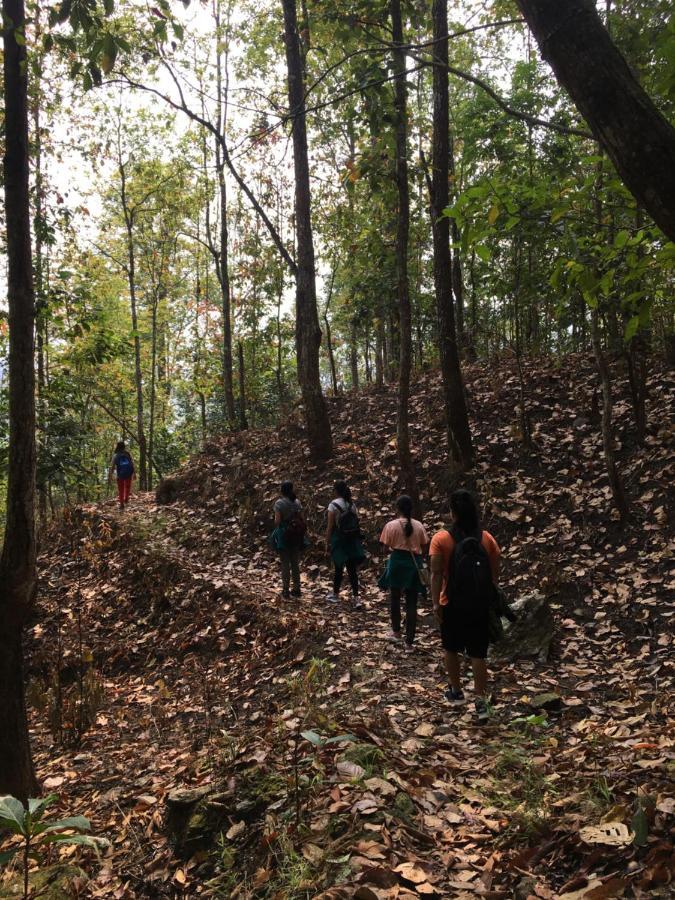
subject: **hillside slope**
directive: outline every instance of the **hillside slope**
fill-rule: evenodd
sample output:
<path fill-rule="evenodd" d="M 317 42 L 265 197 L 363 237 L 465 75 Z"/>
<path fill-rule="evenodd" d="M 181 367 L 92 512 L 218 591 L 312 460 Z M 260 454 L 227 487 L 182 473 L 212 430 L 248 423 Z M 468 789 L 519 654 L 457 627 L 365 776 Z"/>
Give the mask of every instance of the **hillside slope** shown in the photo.
<path fill-rule="evenodd" d="M 46 685 L 58 669 L 64 692 L 76 693 L 85 668 L 93 721 L 78 747 L 54 749 L 44 713 L 34 712 L 38 759 L 46 787 L 60 791 L 65 808 L 90 815 L 97 831 L 114 838 L 114 851 L 87 888 L 90 896 L 121 897 L 361 897 L 666 896 L 673 876 L 673 739 L 667 704 L 673 681 L 673 508 L 675 381 L 670 372 L 651 372 L 647 446 L 634 446 L 625 378 L 617 371 L 618 454 L 633 504 L 633 519 L 623 530 L 612 513 L 597 421 L 596 378 L 588 359 L 574 358 L 559 367 L 537 359 L 525 371 L 527 406 L 533 422 L 534 448 L 527 450 L 518 440 L 519 381 L 512 361 L 470 367 L 466 383 L 478 451 L 476 471 L 465 482 L 479 491 L 486 523 L 505 549 L 504 581 L 512 597 L 537 588 L 548 597 L 556 618 L 557 636 L 551 660 L 503 664 L 494 675 L 496 705 L 489 726 L 478 730 L 467 710 L 458 714 L 444 707 L 437 640 L 430 615 L 422 617 L 418 653 L 408 657 L 380 639 L 386 627 L 386 603 L 374 585 L 382 565 L 376 538 L 397 494 L 394 389 L 370 390 L 330 401 L 337 453 L 329 468 L 309 464 L 295 413 L 276 431 L 252 432 L 215 441 L 161 489 L 167 505 L 139 496 L 123 515 L 111 504 L 80 509 L 55 526 L 41 559 L 43 600 L 30 639 L 31 694 L 39 706 L 51 703 Z M 305 558 L 303 597 L 288 604 L 279 597 L 276 563 L 265 543 L 279 480 L 294 478 L 315 535 L 321 535 L 332 482 L 340 474 L 351 479 L 373 556 L 365 570 L 366 610 L 327 607 L 328 565 L 316 542 Z M 448 493 L 439 380 L 432 372 L 417 381 L 411 406 L 412 441 L 429 530 L 448 520 Z M 218 787 L 217 843 L 175 855 L 164 832 L 164 802 L 171 789 L 208 785 Z M 578 829 L 604 820 L 632 825 L 635 842 L 611 847 L 581 841 Z M 532 697 L 550 690 L 562 695 L 562 709 L 533 717 Z M 65 711 L 60 735 L 71 736 L 78 713 Z"/>

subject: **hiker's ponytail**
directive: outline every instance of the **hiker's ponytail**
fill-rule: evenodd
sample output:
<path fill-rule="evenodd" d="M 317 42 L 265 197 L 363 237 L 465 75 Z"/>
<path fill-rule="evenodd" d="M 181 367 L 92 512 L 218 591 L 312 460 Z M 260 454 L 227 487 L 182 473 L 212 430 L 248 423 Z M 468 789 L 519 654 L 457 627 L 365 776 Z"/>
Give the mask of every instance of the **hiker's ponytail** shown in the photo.
<path fill-rule="evenodd" d="M 288 480 L 281 483 L 280 490 L 282 496 L 293 502 L 297 501 L 297 497 L 293 489 L 293 483 Z"/>
<path fill-rule="evenodd" d="M 344 480 L 339 480 L 335 482 L 334 489 L 336 494 L 347 503 L 347 505 L 351 507 L 353 502 L 352 499 L 351 491 L 347 484 Z"/>
<path fill-rule="evenodd" d="M 479 529 L 479 517 L 477 505 L 473 495 L 467 490 L 461 489 L 456 491 L 451 495 L 450 502 L 451 508 L 455 516 L 458 528 L 465 534 L 471 534 L 475 532 Z"/>
<path fill-rule="evenodd" d="M 397 508 L 401 515 L 407 519 L 407 521 L 404 526 L 404 533 L 407 538 L 413 535 L 412 514 L 412 501 L 410 497 L 406 495 L 402 495 L 397 501 Z"/>

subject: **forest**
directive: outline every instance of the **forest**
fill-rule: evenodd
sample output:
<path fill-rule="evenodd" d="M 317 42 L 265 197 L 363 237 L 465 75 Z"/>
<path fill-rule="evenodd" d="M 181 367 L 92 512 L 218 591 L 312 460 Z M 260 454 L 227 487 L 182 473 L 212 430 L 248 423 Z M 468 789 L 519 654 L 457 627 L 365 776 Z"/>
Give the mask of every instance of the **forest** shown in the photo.
<path fill-rule="evenodd" d="M 2 146 L 4 204 L 0 215 L 0 897 L 215 897 L 564 899 L 669 896 L 675 881 L 672 702 L 675 507 L 675 13 L 669 0 L 3 0 Z M 480 719 L 445 705 L 457 692 L 434 581 L 434 540 L 412 551 L 377 539 L 392 516 L 417 523 L 430 538 L 460 521 L 454 504 L 458 488 L 477 498 L 484 532 L 495 535 L 501 558 L 500 586 L 518 613 L 506 636 L 489 640 L 489 696 L 466 643 L 465 682 Z M 397 645 L 401 624 L 386 582 L 395 553 L 407 553 L 419 584 L 419 624 Z M 360 575 L 347 566 L 355 606 L 336 560 L 343 482 L 359 519 Z M 282 503 L 302 501 L 300 575 L 269 533 L 289 527 Z M 129 455 L 133 478 L 123 496 L 119 453 Z M 418 618 L 406 595 L 406 628 Z M 442 572 L 451 607 L 452 569 Z"/>

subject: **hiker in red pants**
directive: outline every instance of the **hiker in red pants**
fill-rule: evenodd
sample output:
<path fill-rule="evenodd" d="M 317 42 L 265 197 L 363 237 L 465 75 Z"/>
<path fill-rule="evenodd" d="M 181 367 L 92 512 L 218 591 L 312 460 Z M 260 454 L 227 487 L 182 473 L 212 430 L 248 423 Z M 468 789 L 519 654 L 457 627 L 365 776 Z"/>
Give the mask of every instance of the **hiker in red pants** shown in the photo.
<path fill-rule="evenodd" d="M 123 510 L 126 504 L 128 504 L 131 490 L 131 483 L 135 473 L 134 465 L 130 453 L 126 450 L 124 441 L 119 441 L 116 446 L 112 460 L 109 474 L 108 483 L 112 480 L 113 471 L 116 473 L 118 489 L 118 501 L 120 510 Z"/>

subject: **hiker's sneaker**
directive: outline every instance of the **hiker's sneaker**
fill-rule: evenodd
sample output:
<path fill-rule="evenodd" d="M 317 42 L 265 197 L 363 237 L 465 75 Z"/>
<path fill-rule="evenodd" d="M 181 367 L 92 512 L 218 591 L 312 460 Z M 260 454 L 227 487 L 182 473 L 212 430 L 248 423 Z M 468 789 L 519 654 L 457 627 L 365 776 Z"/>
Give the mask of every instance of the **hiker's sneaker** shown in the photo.
<path fill-rule="evenodd" d="M 364 604 L 358 595 L 354 595 L 352 599 L 352 604 L 354 609 L 364 609 Z"/>
<path fill-rule="evenodd" d="M 451 705 L 455 706 L 459 706 L 465 704 L 465 698 L 462 690 L 456 690 L 450 686 L 444 693 L 445 698 Z"/>
<path fill-rule="evenodd" d="M 339 602 L 339 596 L 332 592 L 329 592 L 326 597 L 326 602 L 333 604 L 335 604 Z"/>
<path fill-rule="evenodd" d="M 385 640 L 391 642 L 397 642 L 401 640 L 401 633 L 390 630 L 385 636 Z"/>
<path fill-rule="evenodd" d="M 415 649 L 413 644 L 406 641 L 404 645 L 405 652 L 411 654 L 412 652 L 413 654 Z"/>
<path fill-rule="evenodd" d="M 478 697 L 475 701 L 475 707 L 476 717 L 478 724 L 484 724 L 488 722 L 490 716 L 487 701 L 483 698 Z"/>
<path fill-rule="evenodd" d="M 123 511 L 124 509 L 124 505 L 121 501 L 118 505 L 120 511 Z"/>
<path fill-rule="evenodd" d="M 291 596 L 295 598 L 299 598 L 301 595 L 301 590 L 300 588 L 296 588 L 291 590 Z"/>
<path fill-rule="evenodd" d="M 289 600 L 291 596 L 290 591 L 286 590 L 284 590 L 281 595 L 283 600 Z"/>

